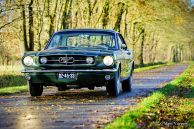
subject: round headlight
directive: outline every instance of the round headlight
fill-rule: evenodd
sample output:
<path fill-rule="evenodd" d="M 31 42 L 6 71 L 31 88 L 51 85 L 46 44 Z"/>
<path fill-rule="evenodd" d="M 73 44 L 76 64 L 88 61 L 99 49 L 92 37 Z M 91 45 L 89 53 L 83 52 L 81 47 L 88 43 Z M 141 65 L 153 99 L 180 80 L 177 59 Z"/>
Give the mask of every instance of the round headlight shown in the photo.
<path fill-rule="evenodd" d="M 86 60 L 86 61 L 88 64 L 92 64 L 94 61 L 95 60 L 91 57 L 87 57 Z"/>
<path fill-rule="evenodd" d="M 113 58 L 110 56 L 105 56 L 103 60 L 103 63 L 107 66 L 111 66 L 113 63 Z"/>
<path fill-rule="evenodd" d="M 40 59 L 40 63 L 44 64 L 48 63 L 46 62 L 48 61 L 46 57 L 41 57 Z"/>
<path fill-rule="evenodd" d="M 34 62 L 32 57 L 30 56 L 28 56 L 24 58 L 23 61 L 24 65 L 28 66 L 32 66 Z"/>

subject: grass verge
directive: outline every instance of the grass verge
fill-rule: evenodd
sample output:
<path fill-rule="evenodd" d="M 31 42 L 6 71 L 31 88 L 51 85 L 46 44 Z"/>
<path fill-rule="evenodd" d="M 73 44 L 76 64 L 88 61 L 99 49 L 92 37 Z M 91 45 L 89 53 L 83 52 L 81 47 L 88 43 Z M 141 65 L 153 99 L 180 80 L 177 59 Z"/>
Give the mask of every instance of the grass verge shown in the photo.
<path fill-rule="evenodd" d="M 153 69 L 158 68 L 164 66 L 172 65 L 176 63 L 157 63 L 155 64 L 147 64 L 143 66 L 136 66 L 135 70 L 133 71 L 136 72 L 140 72 Z"/>
<path fill-rule="evenodd" d="M 162 128 L 160 127 L 169 128 L 175 128 L 178 126 L 181 128 L 194 128 L 194 119 L 193 121 L 194 115 L 194 98 L 194 63 L 191 63 L 184 73 L 183 73 L 177 78 L 169 83 L 158 91 L 155 92 L 150 96 L 146 98 L 140 103 L 136 106 L 127 111 L 123 116 L 116 119 L 113 122 L 106 125 L 105 129 L 113 129 L 117 128 L 121 129 L 140 128 Z"/>
<path fill-rule="evenodd" d="M 21 67 L 20 65 L 12 66 L 4 66 L 0 65 L 0 88 L 6 87 L 17 86 L 22 86 L 27 84 L 27 83 L 23 75 L 21 74 L 20 69 L 21 71 Z"/>
<path fill-rule="evenodd" d="M 23 92 L 27 91 L 27 85 L 26 87 L 27 82 L 23 75 L 21 74 L 20 69 L 21 71 L 21 67 L 20 65 L 10 66 L 2 66 L 1 64 L 0 69 L 0 95 L 5 95 L 14 93 Z"/>
<path fill-rule="evenodd" d="M 27 86 L 26 85 L 24 86 L 20 86 L 8 87 L 0 88 L 0 95 L 6 95 L 14 93 L 25 92 L 27 91 Z"/>

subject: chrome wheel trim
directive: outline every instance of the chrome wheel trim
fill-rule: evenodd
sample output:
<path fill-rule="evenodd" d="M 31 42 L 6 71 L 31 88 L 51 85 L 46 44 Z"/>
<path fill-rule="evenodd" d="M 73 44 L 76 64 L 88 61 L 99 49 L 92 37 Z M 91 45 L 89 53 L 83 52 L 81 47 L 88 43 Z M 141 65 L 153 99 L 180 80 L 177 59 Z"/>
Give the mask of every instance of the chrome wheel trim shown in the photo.
<path fill-rule="evenodd" d="M 117 93 L 119 94 L 122 88 L 122 85 L 120 79 L 120 73 L 119 76 L 117 80 Z"/>
<path fill-rule="evenodd" d="M 130 78 L 129 82 L 130 81 L 131 88 L 132 87 L 133 81 L 133 76 L 131 74 Z"/>

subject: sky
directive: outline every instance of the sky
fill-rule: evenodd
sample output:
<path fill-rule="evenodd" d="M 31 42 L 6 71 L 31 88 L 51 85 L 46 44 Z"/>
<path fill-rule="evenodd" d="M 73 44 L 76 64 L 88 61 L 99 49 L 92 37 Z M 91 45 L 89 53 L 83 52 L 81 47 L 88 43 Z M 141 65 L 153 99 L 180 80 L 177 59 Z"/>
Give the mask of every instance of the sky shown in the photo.
<path fill-rule="evenodd" d="M 191 0 L 191 5 L 194 6 L 194 0 Z"/>

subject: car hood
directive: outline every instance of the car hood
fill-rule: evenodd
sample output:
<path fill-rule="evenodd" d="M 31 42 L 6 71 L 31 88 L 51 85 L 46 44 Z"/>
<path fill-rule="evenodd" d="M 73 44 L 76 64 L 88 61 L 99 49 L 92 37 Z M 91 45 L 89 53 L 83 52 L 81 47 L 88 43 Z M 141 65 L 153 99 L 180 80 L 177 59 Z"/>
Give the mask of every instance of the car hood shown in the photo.
<path fill-rule="evenodd" d="M 53 49 L 46 49 L 37 53 L 38 56 L 42 56 L 57 55 L 67 55 L 65 54 L 74 55 L 85 55 L 89 56 L 88 55 L 92 56 L 105 55 L 111 55 L 113 54 L 113 50 L 96 49 L 86 48 L 77 49 L 61 48 L 55 48 Z"/>

